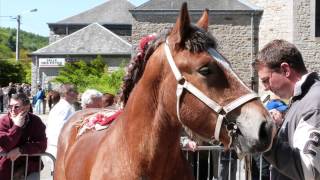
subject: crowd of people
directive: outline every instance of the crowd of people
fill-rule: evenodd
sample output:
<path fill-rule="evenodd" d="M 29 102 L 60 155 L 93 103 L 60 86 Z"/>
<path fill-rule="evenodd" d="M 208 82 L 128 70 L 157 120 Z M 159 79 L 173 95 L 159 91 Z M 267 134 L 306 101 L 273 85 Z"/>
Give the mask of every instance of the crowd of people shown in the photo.
<path fill-rule="evenodd" d="M 260 52 L 254 64 L 260 80 L 266 91 L 270 91 L 279 97 L 267 102 L 266 106 L 278 129 L 270 149 L 263 154 L 263 179 L 282 180 L 290 179 L 299 180 L 320 179 L 320 122 L 320 81 L 317 72 L 307 72 L 301 53 L 293 44 L 283 40 L 274 40 L 267 44 Z M 0 112 L 7 108 L 7 113 L 0 116 L 0 152 L 7 154 L 0 157 L 0 177 L 5 180 L 10 178 L 11 159 L 16 161 L 14 165 L 17 172 L 26 168 L 28 175 L 28 179 L 39 179 L 39 157 L 30 157 L 27 169 L 20 154 L 42 153 L 46 151 L 56 156 L 58 139 L 62 127 L 75 112 L 78 108 L 74 107 L 75 102 L 81 102 L 81 108 L 103 108 L 114 105 L 115 97 L 110 94 L 105 94 L 93 89 L 88 89 L 78 98 L 79 94 L 75 86 L 71 84 L 62 84 L 54 100 L 50 105 L 50 110 L 47 122 L 43 122 L 37 115 L 43 112 L 46 97 L 46 93 L 40 85 L 35 95 L 32 99 L 30 85 L 10 83 L 8 87 L 0 87 Z M 189 139 L 181 138 L 181 145 L 196 150 L 197 143 Z M 254 172 L 259 171 L 260 157 L 253 156 Z M 233 161 L 237 158 L 228 154 L 224 157 L 229 161 L 230 156 Z M 259 180 L 257 173 L 253 173 L 251 178 Z M 235 179 L 233 166 L 231 179 Z M 288 100 L 288 106 L 282 99 Z M 33 114 L 31 103 L 35 109 Z M 220 177 L 228 177 L 220 173 Z M 226 169 L 227 164 L 221 167 Z M 55 93 L 47 93 L 51 95 Z"/>
<path fill-rule="evenodd" d="M 0 96 L 2 112 L 6 109 L 8 111 L 0 116 L 0 153 L 6 153 L 6 156 L 0 156 L 0 179 L 7 180 L 11 179 L 11 165 L 14 160 L 14 179 L 23 179 L 25 174 L 25 170 L 27 170 L 27 180 L 39 180 L 40 176 L 39 169 L 43 169 L 43 164 L 42 162 L 39 167 L 39 157 L 28 157 L 28 167 L 26 168 L 25 157 L 21 154 L 29 154 L 49 152 L 54 156 L 56 156 L 58 139 L 60 131 L 63 125 L 76 110 L 74 106 L 75 102 L 81 101 L 82 109 L 91 108 L 104 108 L 113 105 L 114 101 L 114 95 L 106 93 L 104 94 L 94 89 L 88 89 L 80 96 L 75 86 L 71 84 L 62 84 L 57 91 L 49 92 L 47 93 L 54 96 L 47 121 L 42 120 L 38 115 L 42 113 L 43 104 L 46 97 L 46 92 L 39 85 L 35 97 L 31 97 L 30 89 L 27 91 L 19 90 L 17 85 L 10 83 L 8 87 L 4 88 L 0 88 Z M 8 96 L 6 104 L 5 104 L 3 96 Z M 29 100 L 32 99 L 33 103 Z"/>
<path fill-rule="evenodd" d="M 26 94 L 28 97 L 31 96 L 31 85 L 23 83 L 22 84 L 18 83 L 13 84 L 15 83 L 10 82 L 8 85 L 9 86 L 3 86 L 3 88 L 0 84 L 0 113 L 5 112 L 3 111 L 7 108 L 9 101 L 9 100 L 13 94 L 17 94 L 22 93 Z"/>

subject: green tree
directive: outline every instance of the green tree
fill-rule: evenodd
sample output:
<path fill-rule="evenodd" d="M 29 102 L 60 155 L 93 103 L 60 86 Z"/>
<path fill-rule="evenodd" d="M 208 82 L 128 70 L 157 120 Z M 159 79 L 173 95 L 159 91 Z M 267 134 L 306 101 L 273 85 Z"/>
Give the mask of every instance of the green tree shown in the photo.
<path fill-rule="evenodd" d="M 0 84 L 4 86 L 4 85 L 8 85 L 9 82 L 24 82 L 26 76 L 26 72 L 25 72 L 22 64 L 13 60 L 0 60 Z"/>
<path fill-rule="evenodd" d="M 8 48 L 9 46 L 9 48 L 12 49 L 10 50 L 15 52 L 16 46 L 16 37 L 15 33 L 17 33 L 13 31 L 9 31 L 10 35 L 9 33 L 9 37 L 6 44 Z"/>
<path fill-rule="evenodd" d="M 113 72 L 109 72 L 106 65 L 103 61 L 101 57 L 98 57 L 89 63 L 82 60 L 77 62 L 71 63 L 66 63 L 65 65 L 59 73 L 59 74 L 54 80 L 55 82 L 62 83 L 69 83 L 73 84 L 78 88 L 80 92 L 82 92 L 89 88 L 93 88 L 98 90 L 104 93 L 108 92 L 109 93 L 116 94 L 119 90 L 121 86 L 122 80 L 125 73 L 123 66 L 118 70 Z"/>
<path fill-rule="evenodd" d="M 13 58 L 13 52 L 12 54 L 11 49 L 6 46 L 2 44 L 0 44 L 0 59 L 6 59 Z"/>
<path fill-rule="evenodd" d="M 14 58 L 16 46 L 16 29 L 0 27 L 0 59 L 7 59 Z M 48 45 L 48 37 L 45 37 L 31 33 L 26 32 L 22 30 L 20 32 L 20 48 L 21 52 L 26 52 L 26 54 Z"/>

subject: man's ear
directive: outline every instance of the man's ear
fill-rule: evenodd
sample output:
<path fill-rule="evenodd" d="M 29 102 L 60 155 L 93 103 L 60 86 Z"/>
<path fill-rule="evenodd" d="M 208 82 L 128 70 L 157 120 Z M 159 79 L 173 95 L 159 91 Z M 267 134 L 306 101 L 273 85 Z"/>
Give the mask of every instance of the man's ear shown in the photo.
<path fill-rule="evenodd" d="M 286 62 L 282 62 L 284 63 L 281 63 L 280 67 L 282 72 L 284 73 L 285 77 L 289 77 L 291 75 L 292 71 L 289 64 Z"/>

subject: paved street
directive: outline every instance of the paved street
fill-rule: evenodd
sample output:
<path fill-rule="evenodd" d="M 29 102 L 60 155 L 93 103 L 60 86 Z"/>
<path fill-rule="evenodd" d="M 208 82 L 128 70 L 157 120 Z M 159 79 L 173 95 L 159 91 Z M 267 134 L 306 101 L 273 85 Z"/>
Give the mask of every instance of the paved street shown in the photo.
<path fill-rule="evenodd" d="M 48 157 L 42 157 L 42 160 L 44 164 L 44 168 L 41 173 L 40 178 L 41 176 L 41 180 L 52 180 L 53 178 L 53 176 L 51 176 L 51 172 L 53 168 L 52 160 Z M 48 113 L 47 111 L 46 114 L 37 115 L 41 118 L 45 125 L 47 125 Z"/>

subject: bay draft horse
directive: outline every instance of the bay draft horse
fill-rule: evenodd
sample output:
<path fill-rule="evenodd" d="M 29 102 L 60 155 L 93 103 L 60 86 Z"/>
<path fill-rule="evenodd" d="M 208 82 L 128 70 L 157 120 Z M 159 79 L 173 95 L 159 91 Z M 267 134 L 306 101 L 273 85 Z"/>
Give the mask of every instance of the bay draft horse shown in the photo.
<path fill-rule="evenodd" d="M 136 179 L 148 179 L 152 180 L 169 179 L 194 179 L 191 169 L 181 150 L 179 141 L 182 128 L 208 141 L 217 140 L 223 143 L 226 149 L 232 146 L 237 149 L 238 153 L 252 153 L 265 151 L 270 147 L 275 130 L 271 118 L 256 95 L 239 79 L 223 56 L 215 50 L 216 44 L 212 36 L 207 32 L 208 26 L 208 13 L 206 9 L 196 25 L 191 25 L 186 3 L 183 3 L 177 22 L 166 36 L 159 37 L 152 42 L 145 54 L 140 67 L 134 74 L 132 85 L 136 83 L 126 103 L 123 112 L 107 130 L 86 133 L 80 137 L 76 137 L 77 132 L 76 123 L 80 119 L 87 115 L 102 110 L 85 110 L 77 113 L 65 124 L 60 135 L 55 172 L 55 180 L 86 180 L 119 179 L 123 180 Z"/>

